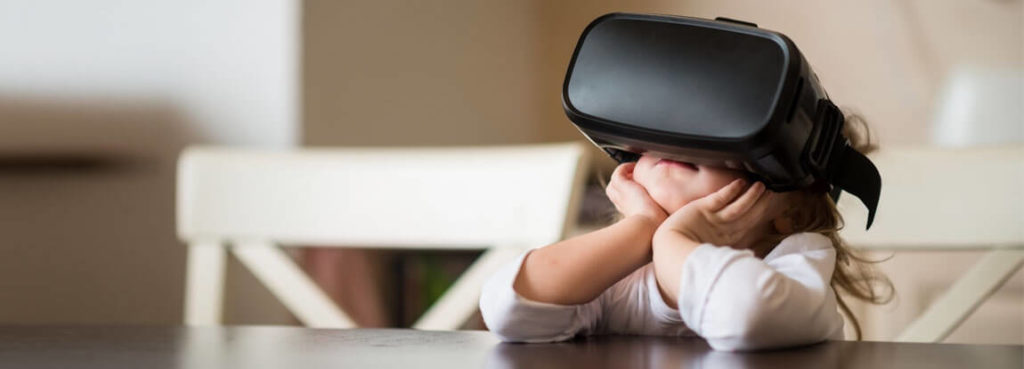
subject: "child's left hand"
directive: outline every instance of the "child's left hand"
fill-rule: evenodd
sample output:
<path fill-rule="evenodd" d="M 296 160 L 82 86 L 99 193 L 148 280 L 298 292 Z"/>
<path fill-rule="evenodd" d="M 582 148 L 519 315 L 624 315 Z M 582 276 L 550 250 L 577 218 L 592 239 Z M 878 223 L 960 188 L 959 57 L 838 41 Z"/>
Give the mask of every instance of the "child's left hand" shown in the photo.
<path fill-rule="evenodd" d="M 716 192 L 691 202 L 669 216 L 656 231 L 654 239 L 676 236 L 682 236 L 697 243 L 709 243 L 720 246 L 730 246 L 736 248 L 747 248 L 753 245 L 744 245 L 739 243 L 750 240 L 750 235 L 757 232 L 764 232 L 764 227 L 775 214 L 776 201 L 772 201 L 775 194 L 771 191 L 767 191 L 763 183 L 757 182 L 747 188 L 744 180 L 738 179 Z"/>

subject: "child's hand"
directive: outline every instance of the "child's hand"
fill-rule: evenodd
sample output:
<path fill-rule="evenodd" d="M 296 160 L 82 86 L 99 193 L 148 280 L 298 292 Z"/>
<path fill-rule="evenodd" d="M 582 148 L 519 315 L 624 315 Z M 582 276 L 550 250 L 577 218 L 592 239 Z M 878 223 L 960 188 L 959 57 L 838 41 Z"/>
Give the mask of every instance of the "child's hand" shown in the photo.
<path fill-rule="evenodd" d="M 606 189 L 606 194 L 618 211 L 626 217 L 637 215 L 645 217 L 656 226 L 662 223 L 668 215 L 650 196 L 644 187 L 633 180 L 632 175 L 636 162 L 622 163 L 616 168 Z"/>
<path fill-rule="evenodd" d="M 773 200 L 773 192 L 767 191 L 763 183 L 757 182 L 745 189 L 745 181 L 738 179 L 718 191 L 689 203 L 674 213 L 665 220 L 656 232 L 654 239 L 664 238 L 673 234 L 679 235 L 697 243 L 709 243 L 720 246 L 729 246 L 737 248 L 746 248 L 752 245 L 742 245 L 741 242 L 750 242 L 749 236 L 756 232 L 763 232 L 765 224 L 770 223 L 770 217 L 775 215 L 773 209 L 778 208 Z"/>

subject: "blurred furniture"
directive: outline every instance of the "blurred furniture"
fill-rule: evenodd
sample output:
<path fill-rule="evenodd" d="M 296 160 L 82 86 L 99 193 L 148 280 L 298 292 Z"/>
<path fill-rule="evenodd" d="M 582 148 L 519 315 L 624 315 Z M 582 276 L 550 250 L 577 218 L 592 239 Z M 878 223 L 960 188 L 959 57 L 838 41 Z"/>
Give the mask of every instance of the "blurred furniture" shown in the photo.
<path fill-rule="evenodd" d="M 455 329 L 476 311 L 480 285 L 498 267 L 512 260 L 527 248 L 543 246 L 561 240 L 575 218 L 586 158 L 583 146 L 575 143 L 520 146 L 437 148 L 332 148 L 280 151 L 203 147 L 185 149 L 179 160 L 177 200 L 177 231 L 188 246 L 185 322 L 188 326 L 220 324 L 226 251 L 230 251 L 302 322 L 310 327 L 353 328 L 353 322 L 305 275 L 281 247 L 296 246 L 347 246 L 420 249 L 473 249 L 486 251 L 413 326 L 420 329 Z"/>
<path fill-rule="evenodd" d="M 326 369 L 349 368 L 489 368 L 496 369 L 593 368 L 791 368 L 798 369 L 921 368 L 934 369 L 951 368 L 1020 369 L 1024 358 L 1024 347 L 1008 345 L 918 344 L 887 342 L 830 341 L 800 348 L 751 352 L 723 352 L 711 350 L 705 341 L 697 337 L 675 337 L 607 335 L 555 344 L 501 344 L 492 333 L 480 331 L 421 331 L 406 329 L 365 329 L 325 330 L 296 327 L 216 327 L 212 328 L 123 326 L 119 327 L 91 326 L 16 326 L 0 328 L 0 367 L 29 369 L 44 368 L 114 369 L 148 367 L 157 368 L 280 368 Z"/>
<path fill-rule="evenodd" d="M 962 323 L 980 304 L 1018 270 L 1024 261 L 1024 145 L 1010 145 L 957 149 L 928 147 L 883 149 L 870 156 L 881 172 L 883 184 L 878 213 L 871 231 L 864 231 L 866 211 L 855 197 L 841 196 L 839 206 L 847 225 L 841 234 L 851 245 L 863 249 L 899 251 L 908 250 L 987 250 L 987 254 L 962 276 L 899 336 L 898 341 L 923 342 L 940 342 Z"/>
<path fill-rule="evenodd" d="M 946 77 L 940 92 L 932 125 L 932 140 L 941 146 L 964 147 L 983 145 L 1009 144 L 1024 142 L 1024 108 L 1021 103 L 1024 99 L 1024 71 L 1020 65 L 1013 67 L 989 67 L 977 65 L 955 65 Z"/>

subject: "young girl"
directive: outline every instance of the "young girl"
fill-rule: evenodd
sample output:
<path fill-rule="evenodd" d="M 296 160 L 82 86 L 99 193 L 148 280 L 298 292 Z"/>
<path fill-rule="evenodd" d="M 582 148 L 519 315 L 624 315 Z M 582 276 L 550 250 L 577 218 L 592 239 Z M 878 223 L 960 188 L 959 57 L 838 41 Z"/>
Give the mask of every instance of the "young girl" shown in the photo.
<path fill-rule="evenodd" d="M 860 326 L 836 291 L 876 304 L 887 300 L 872 287 L 876 281 L 892 289 L 888 280 L 865 267 L 864 260 L 852 255 L 838 235 L 842 220 L 824 187 L 781 193 L 766 191 L 762 183 L 747 184 L 745 172 L 665 160 L 644 154 L 637 162 L 618 165 L 605 191 L 622 216 L 619 221 L 605 228 L 527 252 L 492 276 L 483 289 L 479 306 L 487 326 L 506 342 L 549 342 L 566 340 L 578 335 L 625 334 L 703 337 L 715 350 L 753 350 L 809 344 L 844 337 L 840 308 L 851 319 L 859 340 Z M 846 134 L 854 148 L 863 153 L 872 149 L 865 125 L 863 137 L 853 127 L 864 123 L 855 116 L 847 118 Z"/>

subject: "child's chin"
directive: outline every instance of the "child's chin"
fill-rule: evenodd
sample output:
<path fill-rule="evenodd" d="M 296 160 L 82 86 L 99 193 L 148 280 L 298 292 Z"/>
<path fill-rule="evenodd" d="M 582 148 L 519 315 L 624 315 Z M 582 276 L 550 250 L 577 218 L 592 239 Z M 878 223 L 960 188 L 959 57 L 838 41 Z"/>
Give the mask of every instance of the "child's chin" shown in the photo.
<path fill-rule="evenodd" d="M 659 181 L 652 184 L 646 182 L 638 179 L 637 183 L 644 187 L 653 200 L 665 211 L 670 214 L 681 208 L 691 201 L 681 189 L 686 185 L 675 181 Z"/>
<path fill-rule="evenodd" d="M 666 198 L 662 195 L 660 199 L 659 196 L 652 196 L 653 200 L 668 214 L 671 214 L 679 210 L 689 202 L 678 198 Z"/>

